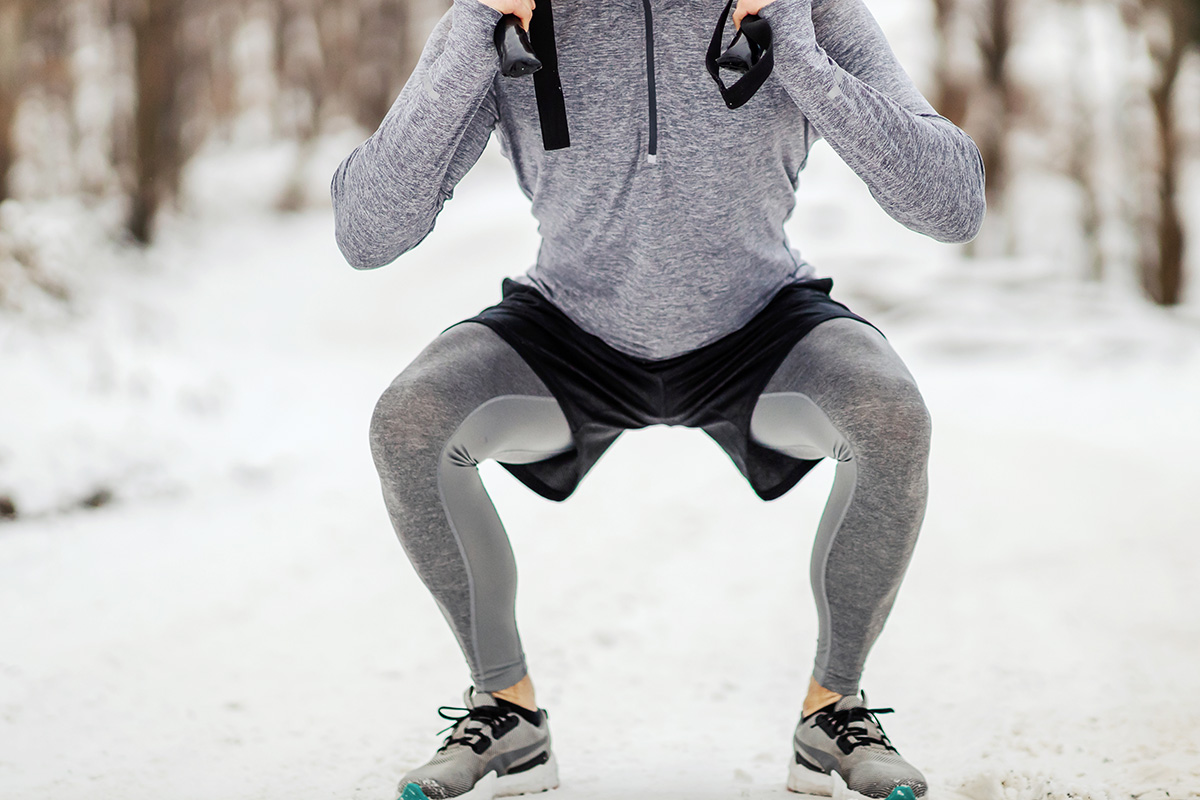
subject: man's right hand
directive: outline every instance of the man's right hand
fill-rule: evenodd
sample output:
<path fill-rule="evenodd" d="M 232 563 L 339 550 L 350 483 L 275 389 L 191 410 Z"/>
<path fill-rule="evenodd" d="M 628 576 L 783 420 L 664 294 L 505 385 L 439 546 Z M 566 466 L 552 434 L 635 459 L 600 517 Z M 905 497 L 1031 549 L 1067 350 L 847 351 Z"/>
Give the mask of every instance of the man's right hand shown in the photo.
<path fill-rule="evenodd" d="M 503 15 L 512 14 L 519 18 L 524 29 L 528 32 L 533 10 L 536 6 L 535 0 L 476 0 L 499 12 Z"/>

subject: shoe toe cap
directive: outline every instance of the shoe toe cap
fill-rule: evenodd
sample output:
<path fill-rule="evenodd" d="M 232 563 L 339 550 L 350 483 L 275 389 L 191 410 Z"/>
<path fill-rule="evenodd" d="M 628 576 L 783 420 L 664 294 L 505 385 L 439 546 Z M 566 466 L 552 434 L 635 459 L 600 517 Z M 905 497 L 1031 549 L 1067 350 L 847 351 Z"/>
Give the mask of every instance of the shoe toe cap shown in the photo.
<path fill-rule="evenodd" d="M 438 787 L 434 786 L 427 786 L 415 781 L 401 780 L 398 786 L 398 796 L 399 800 L 444 800 L 445 795 L 441 793 Z"/>
<path fill-rule="evenodd" d="M 927 784 L 924 775 L 914 767 L 902 759 L 894 759 L 866 761 L 853 766 L 846 777 L 847 788 L 865 797 L 883 800 L 891 796 L 898 787 L 909 787 L 916 798 L 923 798 L 927 792 Z"/>
<path fill-rule="evenodd" d="M 448 800 L 464 793 L 472 788 L 471 782 L 465 778 L 461 783 L 451 780 L 405 776 L 399 783 L 399 800 Z"/>

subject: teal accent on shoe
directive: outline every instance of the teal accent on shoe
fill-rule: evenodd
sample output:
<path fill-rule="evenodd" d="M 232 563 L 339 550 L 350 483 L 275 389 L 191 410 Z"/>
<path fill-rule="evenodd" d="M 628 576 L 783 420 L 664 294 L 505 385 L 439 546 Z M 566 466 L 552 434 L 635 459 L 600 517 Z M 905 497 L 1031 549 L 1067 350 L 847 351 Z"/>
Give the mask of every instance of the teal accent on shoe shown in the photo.
<path fill-rule="evenodd" d="M 887 800 L 916 800 L 916 796 L 911 787 L 905 786 L 897 786 L 889 795 Z"/>
<path fill-rule="evenodd" d="M 408 783 L 404 788 L 398 800 L 429 800 L 429 799 L 418 784 L 414 783 Z M 889 800 L 895 800 L 895 798 L 889 798 Z"/>

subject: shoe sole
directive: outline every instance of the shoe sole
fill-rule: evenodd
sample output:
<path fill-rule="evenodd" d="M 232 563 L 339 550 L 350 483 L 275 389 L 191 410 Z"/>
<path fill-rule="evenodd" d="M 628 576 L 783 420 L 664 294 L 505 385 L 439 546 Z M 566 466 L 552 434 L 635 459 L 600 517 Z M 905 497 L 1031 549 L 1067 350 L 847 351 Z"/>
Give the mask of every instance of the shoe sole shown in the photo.
<path fill-rule="evenodd" d="M 497 797 L 504 797 L 548 791 L 557 788 L 559 784 L 556 757 L 551 753 L 548 762 L 523 772 L 497 777 L 495 771 L 488 772 L 468 791 L 453 798 L 453 800 L 492 800 Z M 415 784 L 408 784 L 401 793 L 400 800 L 429 800 L 426 794 Z"/>
<path fill-rule="evenodd" d="M 786 789 L 793 792 L 824 797 L 831 797 L 835 800 L 879 800 L 879 798 L 871 798 L 858 792 L 850 790 L 840 775 L 835 772 L 827 774 L 808 769 L 802 765 L 790 763 Z M 918 800 L 928 800 L 928 793 L 919 797 Z M 890 800 L 898 794 L 894 791 L 886 800 Z"/>
<path fill-rule="evenodd" d="M 502 776 L 497 779 L 493 797 L 503 797 L 542 792 L 557 788 L 559 784 L 558 768 L 555 754 L 551 752 L 549 760 L 545 763 L 522 772 Z"/>
<path fill-rule="evenodd" d="M 787 784 L 787 789 L 792 792 L 825 797 L 833 797 L 835 786 L 834 775 L 817 772 L 800 765 L 793 763 L 789 765 Z"/>

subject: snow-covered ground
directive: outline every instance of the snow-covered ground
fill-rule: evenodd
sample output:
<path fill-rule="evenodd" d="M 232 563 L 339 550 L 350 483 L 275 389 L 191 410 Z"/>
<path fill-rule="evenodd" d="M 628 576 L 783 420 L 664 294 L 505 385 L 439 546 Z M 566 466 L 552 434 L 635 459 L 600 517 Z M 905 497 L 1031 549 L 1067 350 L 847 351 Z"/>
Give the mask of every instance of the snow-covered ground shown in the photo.
<path fill-rule="evenodd" d="M 452 637 L 389 530 L 366 444 L 367 419 L 380 390 L 442 328 L 497 300 L 501 277 L 524 271 L 536 253 L 536 226 L 506 164 L 493 147 L 459 187 L 430 238 L 388 269 L 355 273 L 337 254 L 327 208 L 280 218 L 263 211 L 288 155 L 210 154 L 190 179 L 194 216 L 167 224 L 161 243 L 142 256 L 93 248 L 69 276 L 81 289 L 69 305 L 39 304 L 0 319 L 0 488 L 22 516 L 0 527 L 0 799 L 390 798 L 397 777 L 437 747 L 437 704 L 455 705 L 468 679 Z M 920 381 L 935 420 L 931 500 L 921 546 L 864 681 L 872 703 L 898 709 L 883 720 L 892 738 L 934 781 L 934 800 L 1001 800 L 1200 797 L 1200 498 L 1194 454 L 1200 449 L 1200 324 L 1194 312 L 1153 310 L 1124 289 L 1078 285 L 1055 263 L 970 261 L 889 221 L 823 143 L 807 171 L 789 236 L 837 284 L 835 295 L 882 326 Z M 761 504 L 717 447 L 694 430 L 657 428 L 625 435 L 566 504 L 543 502 L 490 463 L 484 475 L 509 528 L 522 572 L 518 611 L 541 702 L 551 710 L 564 799 L 779 797 L 817 630 L 807 582 L 807 553 L 832 472 L 824 465 L 782 500 Z M 314 163 L 316 193 L 354 141 L 332 142 Z M 106 493 L 113 498 L 97 510 L 71 509 Z"/>

